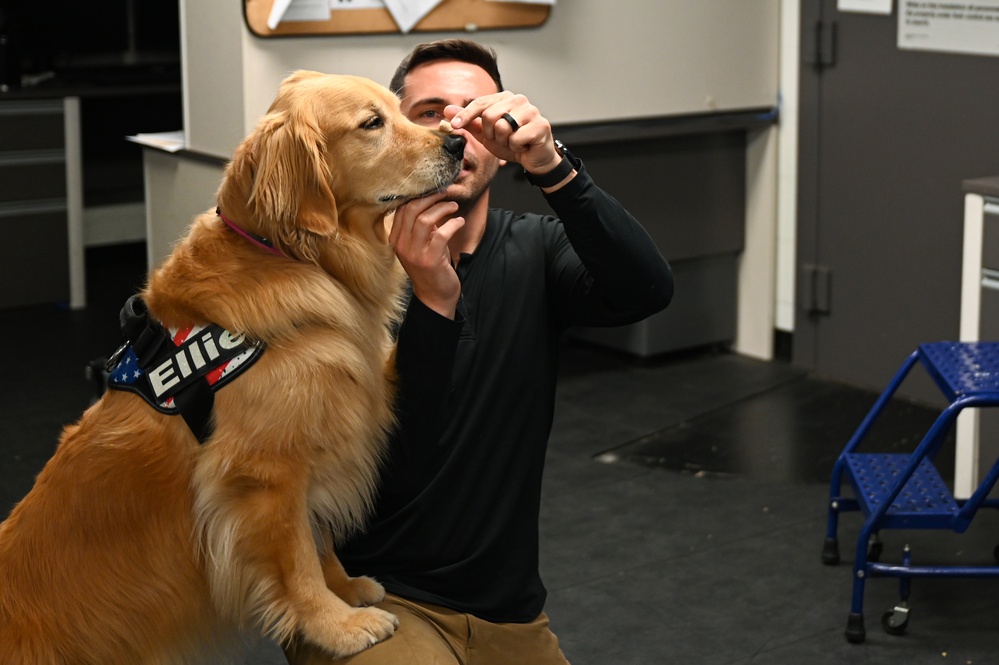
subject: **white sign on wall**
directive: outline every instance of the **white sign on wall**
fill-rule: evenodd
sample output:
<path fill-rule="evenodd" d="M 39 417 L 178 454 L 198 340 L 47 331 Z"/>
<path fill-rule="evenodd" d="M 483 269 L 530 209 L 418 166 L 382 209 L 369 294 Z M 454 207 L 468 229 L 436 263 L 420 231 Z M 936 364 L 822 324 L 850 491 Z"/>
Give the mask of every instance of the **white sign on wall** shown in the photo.
<path fill-rule="evenodd" d="M 892 8 L 892 4 L 893 0 L 838 0 L 837 7 L 839 11 L 890 15 Z"/>
<path fill-rule="evenodd" d="M 898 48 L 903 49 L 938 51 L 970 54 L 999 55 L 999 0 L 972 0 L 960 1 L 938 0 L 899 0 L 898 17 Z"/>

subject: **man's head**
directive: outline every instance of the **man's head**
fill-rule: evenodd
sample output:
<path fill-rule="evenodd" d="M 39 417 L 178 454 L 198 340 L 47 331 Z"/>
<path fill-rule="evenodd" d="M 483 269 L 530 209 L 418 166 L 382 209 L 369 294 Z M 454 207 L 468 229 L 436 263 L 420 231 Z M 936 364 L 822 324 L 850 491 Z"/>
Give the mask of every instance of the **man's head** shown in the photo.
<path fill-rule="evenodd" d="M 477 98 L 497 93 L 503 90 L 494 52 L 489 48 L 468 40 L 450 39 L 419 45 L 401 63 L 389 87 L 400 97 L 402 111 L 412 122 L 436 129 L 444 117 L 444 108 L 449 105 L 464 107 Z M 455 131 L 466 139 L 465 156 L 459 178 L 446 191 L 448 199 L 458 202 L 463 215 L 472 208 L 488 204 L 488 187 L 503 163 L 468 132 L 462 129 Z"/>
<path fill-rule="evenodd" d="M 498 68 L 496 54 L 493 49 L 469 40 L 459 39 L 447 39 L 417 45 L 398 66 L 391 80 L 389 87 L 400 98 L 404 97 L 403 89 L 407 75 L 421 65 L 441 60 L 453 60 L 478 66 L 485 71 L 496 84 L 496 93 L 504 89 Z"/>

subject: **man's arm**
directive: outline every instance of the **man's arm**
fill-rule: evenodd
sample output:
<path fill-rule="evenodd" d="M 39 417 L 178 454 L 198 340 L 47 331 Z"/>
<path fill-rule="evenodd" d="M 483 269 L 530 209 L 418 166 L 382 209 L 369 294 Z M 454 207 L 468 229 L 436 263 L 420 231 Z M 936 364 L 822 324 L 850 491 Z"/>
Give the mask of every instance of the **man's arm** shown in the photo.
<path fill-rule="evenodd" d="M 450 218 L 457 206 L 436 196 L 409 202 L 400 207 L 393 216 L 389 241 L 410 278 L 412 290 L 398 335 L 396 353 L 397 386 L 395 407 L 397 419 L 388 463 L 384 471 L 384 492 L 405 492 L 409 484 L 419 478 L 419 471 L 433 452 L 442 432 L 446 399 L 449 392 L 457 347 L 463 321 L 457 309 L 461 286 L 450 260 L 447 243 L 464 222 L 462 218 Z"/>
<path fill-rule="evenodd" d="M 549 283 L 558 312 L 566 325 L 619 325 L 639 321 L 667 307 L 672 298 L 674 287 L 672 270 L 644 228 L 619 202 L 597 186 L 579 163 L 577 176 L 556 191 L 545 193 L 545 198 L 561 222 L 550 229 L 550 248 Z"/>
<path fill-rule="evenodd" d="M 565 228 L 565 235 L 550 239 L 549 282 L 556 308 L 565 325 L 620 325 L 640 320 L 666 307 L 674 294 L 671 268 L 640 224 L 618 202 L 594 185 L 579 162 L 570 161 L 559 148 L 552 134 L 551 124 L 525 96 L 504 91 L 475 99 L 465 107 L 449 106 L 443 110 L 453 128 L 464 128 L 500 159 L 519 164 L 530 174 L 544 183 L 540 188 Z M 546 176 L 563 172 L 560 166 L 572 166 L 561 180 Z"/>
<path fill-rule="evenodd" d="M 397 420 L 396 427 L 392 434 L 388 462 L 384 471 L 385 480 L 384 487 L 390 492 L 404 491 L 408 484 L 420 478 L 420 471 L 434 452 L 443 430 L 446 402 L 449 393 L 458 341 L 463 322 L 459 314 L 453 321 L 430 309 L 416 297 L 412 297 L 398 335 L 396 354 L 397 383 L 395 412 Z"/>

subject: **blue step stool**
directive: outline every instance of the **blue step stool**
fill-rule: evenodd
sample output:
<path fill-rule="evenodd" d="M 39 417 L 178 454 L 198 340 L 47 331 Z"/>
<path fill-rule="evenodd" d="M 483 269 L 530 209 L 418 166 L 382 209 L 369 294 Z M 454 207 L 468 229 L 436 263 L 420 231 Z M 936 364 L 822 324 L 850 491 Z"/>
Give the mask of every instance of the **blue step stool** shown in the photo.
<path fill-rule="evenodd" d="M 990 469 L 970 498 L 961 500 L 955 498 L 933 463 L 947 434 L 951 431 L 958 414 L 965 408 L 999 406 L 999 342 L 936 342 L 921 345 L 908 357 L 855 432 L 835 463 L 831 477 L 827 532 L 822 557 L 824 564 L 839 564 L 838 517 L 841 512 L 860 511 L 866 519 L 857 539 L 854 567 L 852 604 L 846 631 L 848 641 L 858 643 L 865 640 L 863 610 L 865 582 L 870 577 L 883 576 L 900 578 L 900 603 L 882 616 L 882 625 L 888 633 L 901 634 L 907 629 L 909 611 L 908 600 L 910 580 L 915 577 L 945 576 L 958 577 L 999 577 L 999 566 L 913 566 L 907 545 L 900 564 L 879 563 L 881 547 L 876 535 L 883 529 L 946 529 L 960 534 L 967 530 L 980 507 L 999 507 L 999 501 L 988 498 L 999 474 L 999 459 Z M 911 370 L 918 362 L 924 367 L 949 402 L 911 454 L 865 453 L 856 450 Z M 852 497 L 841 494 L 844 476 L 852 487 Z"/>

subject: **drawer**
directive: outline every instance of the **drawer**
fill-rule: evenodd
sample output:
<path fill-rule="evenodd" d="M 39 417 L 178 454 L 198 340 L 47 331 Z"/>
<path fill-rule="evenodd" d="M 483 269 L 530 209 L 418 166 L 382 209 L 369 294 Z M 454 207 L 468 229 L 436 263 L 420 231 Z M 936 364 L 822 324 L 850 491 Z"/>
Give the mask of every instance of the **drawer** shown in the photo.
<path fill-rule="evenodd" d="M 51 101 L 9 101 L 0 103 L 0 152 L 42 150 L 62 150 L 64 146 L 64 118 L 62 101 L 55 102 Z"/>
<path fill-rule="evenodd" d="M 992 464 L 999 455 L 999 409 L 985 408 L 979 410 L 979 465 L 978 472 L 980 478 L 984 477 Z M 999 283 L 988 279 L 982 282 L 981 297 L 980 339 L 988 341 L 999 341 Z"/>
<path fill-rule="evenodd" d="M 983 231 L 982 264 L 983 268 L 999 271 L 999 200 L 991 199 L 986 199 L 983 221 Z"/>
<path fill-rule="evenodd" d="M 66 195 L 66 167 L 62 153 L 58 152 L 20 154 L 16 156 L 0 154 L 0 204 L 18 201 L 27 201 L 43 199 L 63 199 Z"/>
<path fill-rule="evenodd" d="M 67 236 L 67 216 L 64 210 L 52 209 L 22 210 L 0 207 L 0 232 L 5 240 L 0 245 L 0 308 L 69 301 L 68 241 Z"/>
<path fill-rule="evenodd" d="M 982 282 L 979 331 L 980 339 L 984 340 L 999 341 L 999 281 L 986 273 Z"/>

